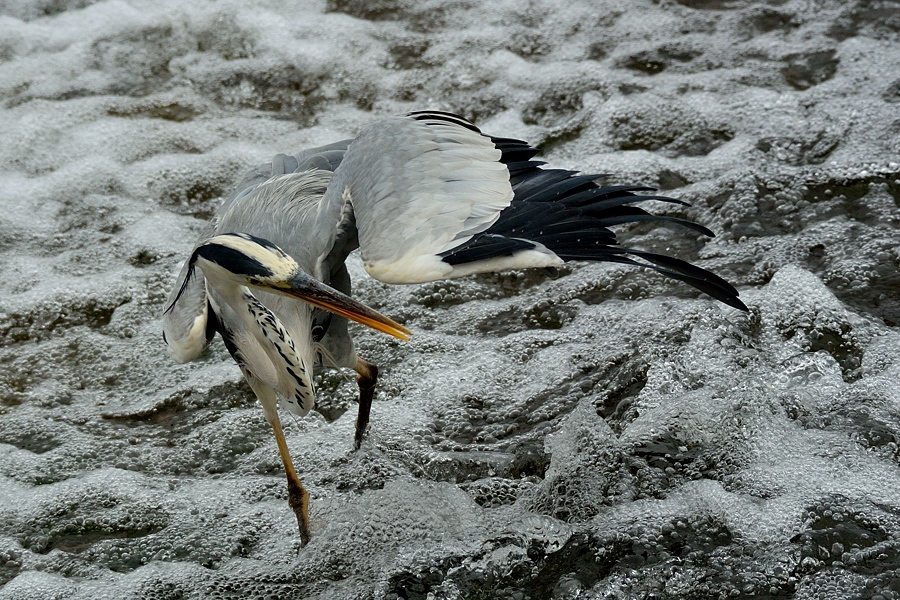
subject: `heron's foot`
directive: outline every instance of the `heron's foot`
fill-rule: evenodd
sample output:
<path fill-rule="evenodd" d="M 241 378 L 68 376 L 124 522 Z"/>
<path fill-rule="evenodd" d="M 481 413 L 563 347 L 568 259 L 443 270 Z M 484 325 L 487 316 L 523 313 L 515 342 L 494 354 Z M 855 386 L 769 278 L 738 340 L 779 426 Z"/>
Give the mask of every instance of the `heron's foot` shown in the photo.
<path fill-rule="evenodd" d="M 289 504 L 296 516 L 301 540 L 301 547 L 305 547 L 311 538 L 311 534 L 308 511 L 309 505 L 309 494 L 303 486 L 301 482 L 288 476 L 288 496 Z"/>
<path fill-rule="evenodd" d="M 369 423 L 370 411 L 378 376 L 378 366 L 359 358 L 355 370 L 358 372 L 357 381 L 359 388 L 359 406 L 354 439 L 354 448 L 358 450 L 360 447 Z"/>

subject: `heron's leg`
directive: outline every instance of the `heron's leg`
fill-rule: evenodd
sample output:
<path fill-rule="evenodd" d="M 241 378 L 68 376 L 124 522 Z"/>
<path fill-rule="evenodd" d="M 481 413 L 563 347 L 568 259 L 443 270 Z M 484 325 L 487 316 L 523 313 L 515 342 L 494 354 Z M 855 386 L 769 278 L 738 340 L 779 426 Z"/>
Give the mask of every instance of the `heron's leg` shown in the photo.
<path fill-rule="evenodd" d="M 301 545 L 305 546 L 311 538 L 309 518 L 308 514 L 309 506 L 309 494 L 301 482 L 294 468 L 279 419 L 276 412 L 274 422 L 270 421 L 274 431 L 277 445 L 280 453 L 287 477 L 289 504 L 296 516 L 301 540 Z"/>
<path fill-rule="evenodd" d="M 289 504 L 296 516 L 301 540 L 301 546 L 305 546 L 311 538 L 310 525 L 308 512 L 309 508 L 309 494 L 301 482 L 294 468 L 277 411 L 276 397 L 274 391 L 255 380 L 247 379 L 259 399 L 263 409 L 265 417 L 273 429 L 277 445 L 287 477 Z"/>
<path fill-rule="evenodd" d="M 355 369 L 358 374 L 357 379 L 360 394 L 359 398 L 358 417 L 356 422 L 355 439 L 355 448 L 358 449 L 361 444 L 363 436 L 369 423 L 370 411 L 378 375 L 378 367 L 358 357 Z"/>

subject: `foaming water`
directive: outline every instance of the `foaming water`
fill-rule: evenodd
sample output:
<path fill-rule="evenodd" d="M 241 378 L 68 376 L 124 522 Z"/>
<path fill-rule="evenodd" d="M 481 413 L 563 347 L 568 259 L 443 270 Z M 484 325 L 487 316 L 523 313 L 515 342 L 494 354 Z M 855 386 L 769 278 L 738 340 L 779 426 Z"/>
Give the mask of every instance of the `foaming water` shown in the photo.
<path fill-rule="evenodd" d="M 878 12 L 858 2 L 810 12 L 795 1 L 762 8 L 752 3 L 491 3 L 245 2 L 34 2 L 0 1 L 0 570 L 0 598 L 746 598 L 900 598 L 900 391 L 897 209 L 900 169 L 896 161 L 896 34 Z M 382 369 L 367 440 L 353 452 L 356 384 L 340 373 L 319 374 L 320 412 L 285 424 L 299 474 L 311 491 L 312 542 L 301 550 L 278 454 L 257 402 L 219 341 L 196 364 L 176 365 L 166 353 L 157 316 L 176 274 L 210 215 L 243 172 L 275 155 L 349 137 L 380 116 L 424 108 L 452 110 L 474 119 L 486 132 L 537 142 L 552 165 L 617 175 L 610 182 L 651 184 L 694 204 L 671 215 L 700 221 L 719 234 L 709 241 L 667 229 L 635 227 L 620 233 L 628 244 L 694 261 L 735 283 L 751 311 L 739 314 L 658 275 L 617 265 L 567 265 L 556 280 L 518 271 L 415 286 L 388 286 L 368 278 L 355 256 L 348 262 L 357 297 L 415 332 L 408 344 L 354 328 L 358 353 Z"/>

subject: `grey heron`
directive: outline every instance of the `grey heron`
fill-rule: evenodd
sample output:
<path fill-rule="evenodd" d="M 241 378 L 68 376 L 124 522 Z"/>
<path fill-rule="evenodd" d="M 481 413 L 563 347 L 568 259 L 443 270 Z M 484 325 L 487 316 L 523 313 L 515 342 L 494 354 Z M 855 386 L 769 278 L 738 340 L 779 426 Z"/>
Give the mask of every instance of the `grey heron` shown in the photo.
<path fill-rule="evenodd" d="M 358 449 L 367 427 L 378 371 L 376 366 L 357 356 L 348 331 L 348 318 L 405 340 L 410 330 L 351 298 L 351 283 L 344 259 L 357 248 L 366 272 L 381 281 L 394 284 L 425 282 L 505 269 L 540 268 L 550 271 L 568 260 L 607 261 L 644 266 L 689 284 L 731 307 L 747 311 L 734 287 L 715 274 L 676 258 L 620 246 L 609 226 L 643 220 L 675 222 L 711 237 L 713 232 L 699 224 L 671 216 L 652 214 L 632 204 L 652 199 L 685 205 L 681 200 L 646 194 L 654 188 L 632 185 L 603 186 L 602 176 L 542 167 L 545 163 L 533 160 L 538 151 L 522 141 L 485 135 L 473 123 L 451 113 L 424 111 L 378 121 L 360 132 L 356 138 L 290 155 L 281 154 L 246 177 L 208 225 L 180 273 L 167 302 L 163 317 L 164 338 L 173 356 L 181 362 L 195 360 L 218 332 L 260 403 L 273 430 L 288 479 L 289 503 L 297 517 L 302 545 L 309 541 L 308 495 L 294 469 L 277 413 L 278 405 L 296 415 L 305 415 L 315 404 L 312 371 L 317 366 L 356 370 L 360 396 L 354 442 Z"/>

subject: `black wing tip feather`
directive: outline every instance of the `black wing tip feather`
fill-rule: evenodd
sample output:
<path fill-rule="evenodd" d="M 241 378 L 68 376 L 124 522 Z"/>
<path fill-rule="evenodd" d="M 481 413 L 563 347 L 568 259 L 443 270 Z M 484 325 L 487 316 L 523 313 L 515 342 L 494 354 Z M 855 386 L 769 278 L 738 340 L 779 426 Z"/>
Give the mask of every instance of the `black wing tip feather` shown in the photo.
<path fill-rule="evenodd" d="M 461 126 L 479 134 L 483 134 L 480 129 L 467 119 L 459 115 L 449 112 L 436 110 L 413 111 L 406 115 L 412 118 L 420 121 L 433 120 L 443 121 Z"/>
<path fill-rule="evenodd" d="M 544 162 L 531 159 L 539 152 L 527 142 L 512 138 L 487 136 L 501 153 L 500 162 L 507 166 L 514 193 L 513 202 L 490 228 L 459 247 L 440 255 L 447 264 L 464 264 L 512 254 L 534 248 L 540 243 L 565 261 L 576 260 L 616 262 L 647 267 L 673 279 L 682 281 L 715 299 L 738 310 L 748 311 L 735 287 L 710 271 L 673 257 L 624 248 L 616 244 L 615 235 L 607 226 L 629 222 L 648 221 L 677 223 L 712 238 L 715 232 L 698 223 L 673 216 L 652 214 L 631 204 L 654 200 L 690 207 L 688 202 L 665 196 L 640 194 L 640 192 L 655 192 L 656 188 L 638 185 L 616 185 L 602 186 L 596 183 L 610 174 L 587 175 L 563 169 L 542 169 Z M 416 111 L 408 114 L 414 119 L 443 121 L 461 126 L 478 133 L 482 133 L 476 126 L 461 116 L 446 111 Z M 647 262 L 635 261 L 626 255 L 638 257 Z"/>
<path fill-rule="evenodd" d="M 675 223 L 698 232 L 708 237 L 715 237 L 715 233 L 704 226 L 692 221 L 675 217 L 664 215 L 655 215 L 635 207 L 616 207 L 612 209 L 599 211 L 596 214 L 589 210 L 585 212 L 596 218 L 602 225 L 607 226 L 643 221 L 655 221 L 663 223 Z"/>
<path fill-rule="evenodd" d="M 740 310 L 744 312 L 750 312 L 749 308 L 736 296 L 721 301 L 730 306 L 736 309 Z"/>
<path fill-rule="evenodd" d="M 750 310 L 739 298 L 739 292 L 734 286 L 719 276 L 707 270 L 680 259 L 650 252 L 628 249 L 627 253 L 645 260 L 652 264 L 635 263 L 655 270 L 671 278 L 685 282 L 712 297 L 734 308 L 747 312 Z"/>

